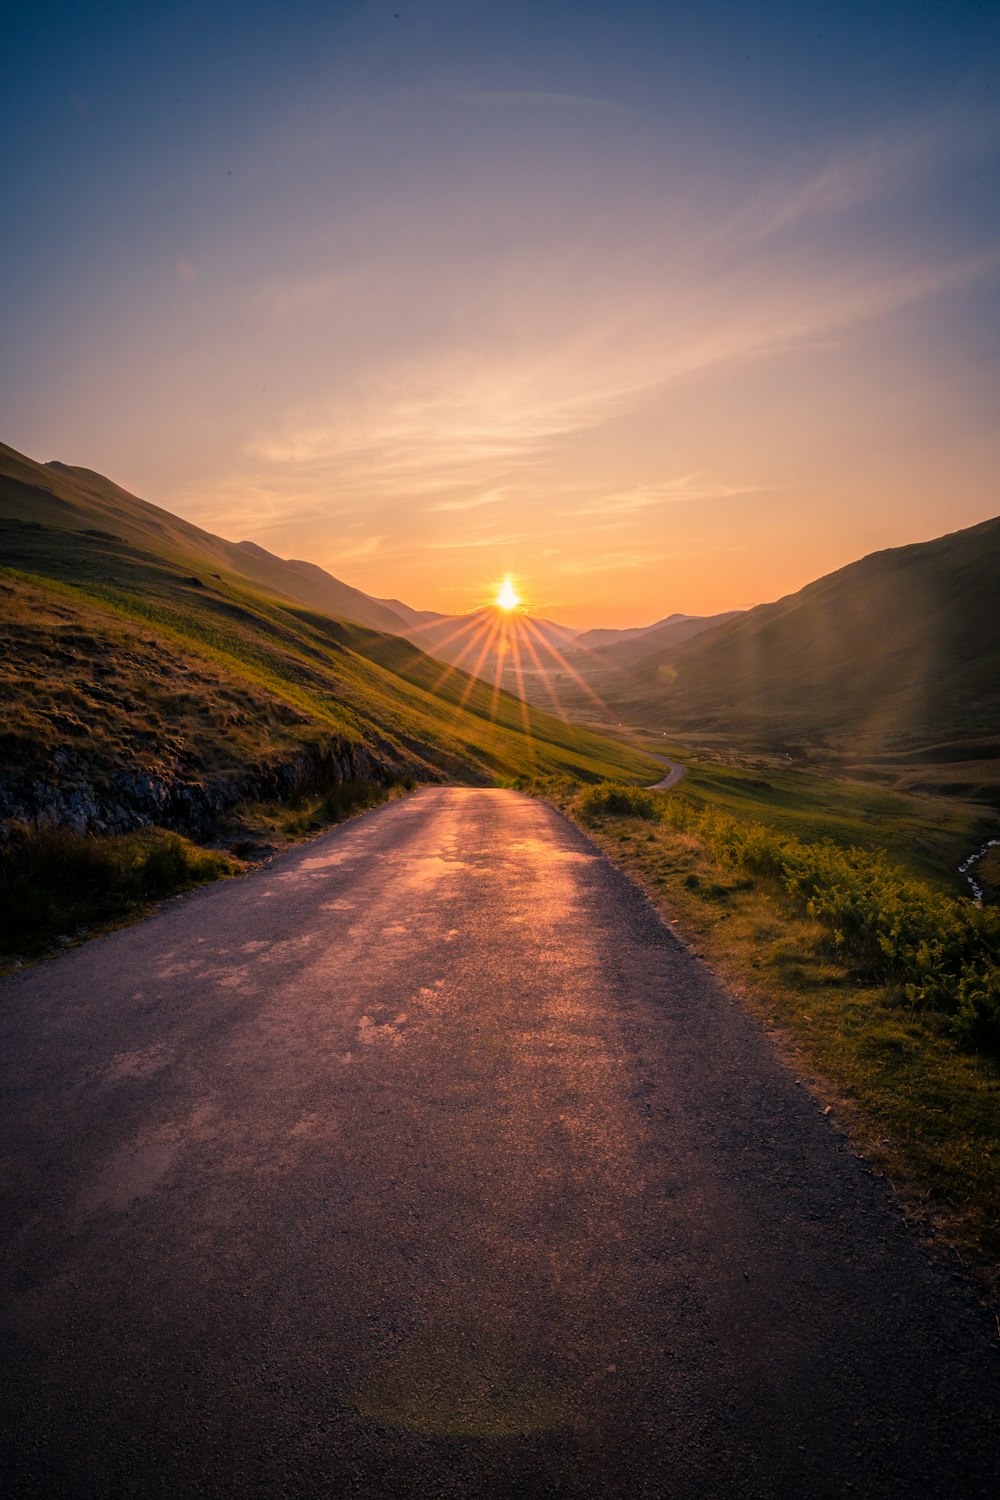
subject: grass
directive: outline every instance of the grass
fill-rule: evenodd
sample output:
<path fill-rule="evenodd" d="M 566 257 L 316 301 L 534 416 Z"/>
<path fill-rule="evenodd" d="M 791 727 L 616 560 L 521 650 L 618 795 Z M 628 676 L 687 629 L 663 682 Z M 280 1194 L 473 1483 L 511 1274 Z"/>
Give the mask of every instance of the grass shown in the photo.
<path fill-rule="evenodd" d="M 9 708 L 0 718 L 9 768 L 37 777 L 52 748 L 69 745 L 75 758 L 127 764 L 148 775 L 224 772 L 334 735 L 366 746 L 391 762 L 398 774 L 491 781 L 496 776 L 567 773 L 587 780 L 609 775 L 642 779 L 653 769 L 645 754 L 535 710 L 431 659 L 404 641 L 259 596 L 219 580 L 199 588 L 155 559 L 142 559 L 120 544 L 73 533 L 23 527 L 12 531 L 5 555 L 19 567 L 0 571 L 0 668 Z M 99 568 L 88 558 L 91 548 L 102 551 Z"/>
<path fill-rule="evenodd" d="M 155 902 L 218 879 L 239 875 L 282 848 L 413 790 L 412 780 L 379 787 L 363 780 L 332 780 L 301 790 L 283 801 L 262 801 L 237 805 L 217 821 L 215 847 L 204 847 L 172 831 L 154 827 L 123 835 L 78 834 L 63 828 L 39 828 L 13 824 L 0 848 L 0 972 L 50 954 L 85 938 L 149 915 Z"/>
<path fill-rule="evenodd" d="M 968 891 L 957 870 L 961 862 L 998 828 L 997 814 L 990 808 L 962 798 L 909 793 L 816 769 L 784 766 L 758 760 L 690 760 L 682 755 L 688 769 L 678 799 L 687 804 L 714 809 L 756 821 L 778 833 L 811 842 L 827 838 L 841 846 L 880 847 L 911 874 L 952 895 Z"/>
<path fill-rule="evenodd" d="M 0 961 L 39 957 L 84 935 L 147 913 L 153 902 L 203 883 L 238 873 L 244 867 L 225 852 L 201 848 L 179 834 L 155 827 L 123 835 L 100 837 L 78 834 L 62 828 L 42 829 L 16 825 L 9 830 L 0 854 Z"/>
<path fill-rule="evenodd" d="M 402 795 L 414 788 L 415 782 L 408 778 L 388 786 L 375 786 L 368 782 L 354 779 L 331 782 L 328 786 L 303 790 L 283 802 L 259 801 L 241 804 L 220 819 L 217 826 L 217 839 L 240 858 L 260 858 L 290 843 L 304 838 Z"/>
<path fill-rule="evenodd" d="M 1000 995 L 1000 911 L 981 912 L 919 878 L 875 846 L 881 825 L 869 825 L 868 848 L 850 849 L 821 835 L 807 839 L 708 803 L 705 786 L 688 788 L 654 794 L 620 786 L 546 790 L 633 877 L 750 1009 L 769 1026 L 792 1065 L 807 1078 L 860 1148 L 887 1176 L 928 1234 L 974 1268 L 995 1293 L 1000 1287 L 1000 1037 L 996 1027 Z"/>

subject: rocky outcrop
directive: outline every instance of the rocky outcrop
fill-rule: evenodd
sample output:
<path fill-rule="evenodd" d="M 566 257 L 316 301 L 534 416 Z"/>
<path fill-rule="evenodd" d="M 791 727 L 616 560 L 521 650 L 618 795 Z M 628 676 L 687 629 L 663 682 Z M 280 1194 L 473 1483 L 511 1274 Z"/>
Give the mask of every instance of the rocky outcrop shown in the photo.
<path fill-rule="evenodd" d="M 198 838 L 208 835 L 217 816 L 244 801 L 283 801 L 309 790 L 327 790 L 343 782 L 359 782 L 385 787 L 411 771 L 389 755 L 343 739 L 320 745 L 303 747 L 299 752 L 229 773 L 196 779 L 168 779 L 136 770 L 123 770 L 104 775 L 83 769 L 78 758 L 63 748 L 54 752 L 45 779 L 24 779 L 15 784 L 0 770 L 0 830 L 14 822 L 41 827 L 63 827 L 77 833 L 115 834 L 154 824 Z"/>

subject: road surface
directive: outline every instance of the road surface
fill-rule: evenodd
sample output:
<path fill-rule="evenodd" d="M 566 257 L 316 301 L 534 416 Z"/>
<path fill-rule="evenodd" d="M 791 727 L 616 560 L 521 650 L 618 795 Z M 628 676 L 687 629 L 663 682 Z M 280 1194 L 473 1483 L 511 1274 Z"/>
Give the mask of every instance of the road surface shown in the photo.
<path fill-rule="evenodd" d="M 656 783 L 650 785 L 647 789 L 656 790 L 666 790 L 671 788 L 681 780 L 686 775 L 686 767 L 682 764 L 657 755 L 652 758 L 660 761 L 669 768 L 667 775 Z"/>
<path fill-rule="evenodd" d="M 749 1019 L 657 919 L 641 895 L 550 807 L 511 792 L 436 788 L 386 806 L 282 857 L 256 875 L 170 903 L 154 920 L 96 941 L 0 986 L 3 1068 L 2 1369 L 4 1496 L 155 1497 L 559 1497 L 726 1500 L 730 1497 L 975 1497 L 997 1493 L 993 1438 L 1000 1386 L 989 1324 L 962 1287 L 928 1261 L 875 1178 L 863 1169 Z"/>

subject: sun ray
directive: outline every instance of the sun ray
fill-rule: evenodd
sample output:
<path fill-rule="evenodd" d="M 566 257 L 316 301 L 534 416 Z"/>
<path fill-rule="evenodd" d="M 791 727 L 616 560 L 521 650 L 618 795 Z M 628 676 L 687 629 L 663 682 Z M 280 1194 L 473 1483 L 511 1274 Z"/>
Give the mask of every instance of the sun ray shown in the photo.
<path fill-rule="evenodd" d="M 462 617 L 456 629 L 442 639 L 433 643 L 434 648 L 439 650 L 452 644 L 468 632 L 473 632 L 487 623 L 485 611 L 477 610 L 473 614 Z"/>
<path fill-rule="evenodd" d="M 533 769 L 537 764 L 537 760 L 531 723 L 529 706 L 525 697 L 521 663 L 519 633 L 516 627 L 520 625 L 521 621 L 513 621 L 514 628 L 511 633 L 511 649 L 513 657 L 515 675 L 518 685 L 518 696 L 520 703 L 525 736 L 528 742 L 528 747 Z"/>
<path fill-rule="evenodd" d="M 479 657 L 469 676 L 469 680 L 460 700 L 459 708 L 463 708 L 476 685 L 488 689 L 488 680 L 481 676 L 482 667 L 499 632 L 501 620 L 496 617 L 493 621 Z"/>
<path fill-rule="evenodd" d="M 541 643 L 550 653 L 559 665 L 578 685 L 581 689 L 592 701 L 606 718 L 611 719 L 611 712 L 608 706 L 570 664 L 562 653 L 553 645 L 546 641 L 531 621 L 525 618 L 524 623 L 526 627 Z"/>
<path fill-rule="evenodd" d="M 479 615 L 475 622 L 467 626 L 468 640 L 456 658 L 445 666 L 444 670 L 433 686 L 432 691 L 438 691 L 453 673 L 461 668 L 461 664 L 471 651 L 475 649 L 484 633 L 488 632 L 492 622 Z M 448 642 L 440 644 L 448 644 L 466 632 L 457 632 L 455 636 L 449 637 Z"/>
<path fill-rule="evenodd" d="M 533 660 L 556 715 L 565 723 L 570 722 L 549 678 L 548 671 L 542 662 L 528 631 L 523 629 L 524 621 L 518 621 L 523 630 L 523 643 Z"/>
<path fill-rule="evenodd" d="M 502 688 L 508 621 L 506 614 L 501 614 L 499 621 L 500 627 L 500 638 L 496 655 L 496 665 L 494 677 L 490 713 L 492 720 L 496 723 L 497 711 L 497 706 Z"/>

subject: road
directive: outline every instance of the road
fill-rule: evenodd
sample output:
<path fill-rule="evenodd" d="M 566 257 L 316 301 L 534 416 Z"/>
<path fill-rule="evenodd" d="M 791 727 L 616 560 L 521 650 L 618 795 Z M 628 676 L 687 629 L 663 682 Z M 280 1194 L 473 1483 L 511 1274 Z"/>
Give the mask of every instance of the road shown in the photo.
<path fill-rule="evenodd" d="M 657 755 L 652 758 L 661 762 L 669 768 L 667 775 L 657 782 L 651 785 L 646 789 L 657 790 L 666 790 L 671 788 L 679 782 L 686 774 L 686 767 L 681 763 L 672 761 Z"/>
<path fill-rule="evenodd" d="M 722 1500 L 732 1497 L 972 1497 L 996 1494 L 995 1422 L 1000 1386 L 990 1324 L 964 1288 L 927 1259 L 879 1182 L 860 1164 L 753 1023 L 614 868 L 549 806 L 509 791 L 425 789 L 301 846 L 253 876 L 174 901 L 149 922 L 95 941 L 0 986 L 3 1081 L 2 1215 L 4 1496 L 141 1497 L 561 1497 Z"/>

